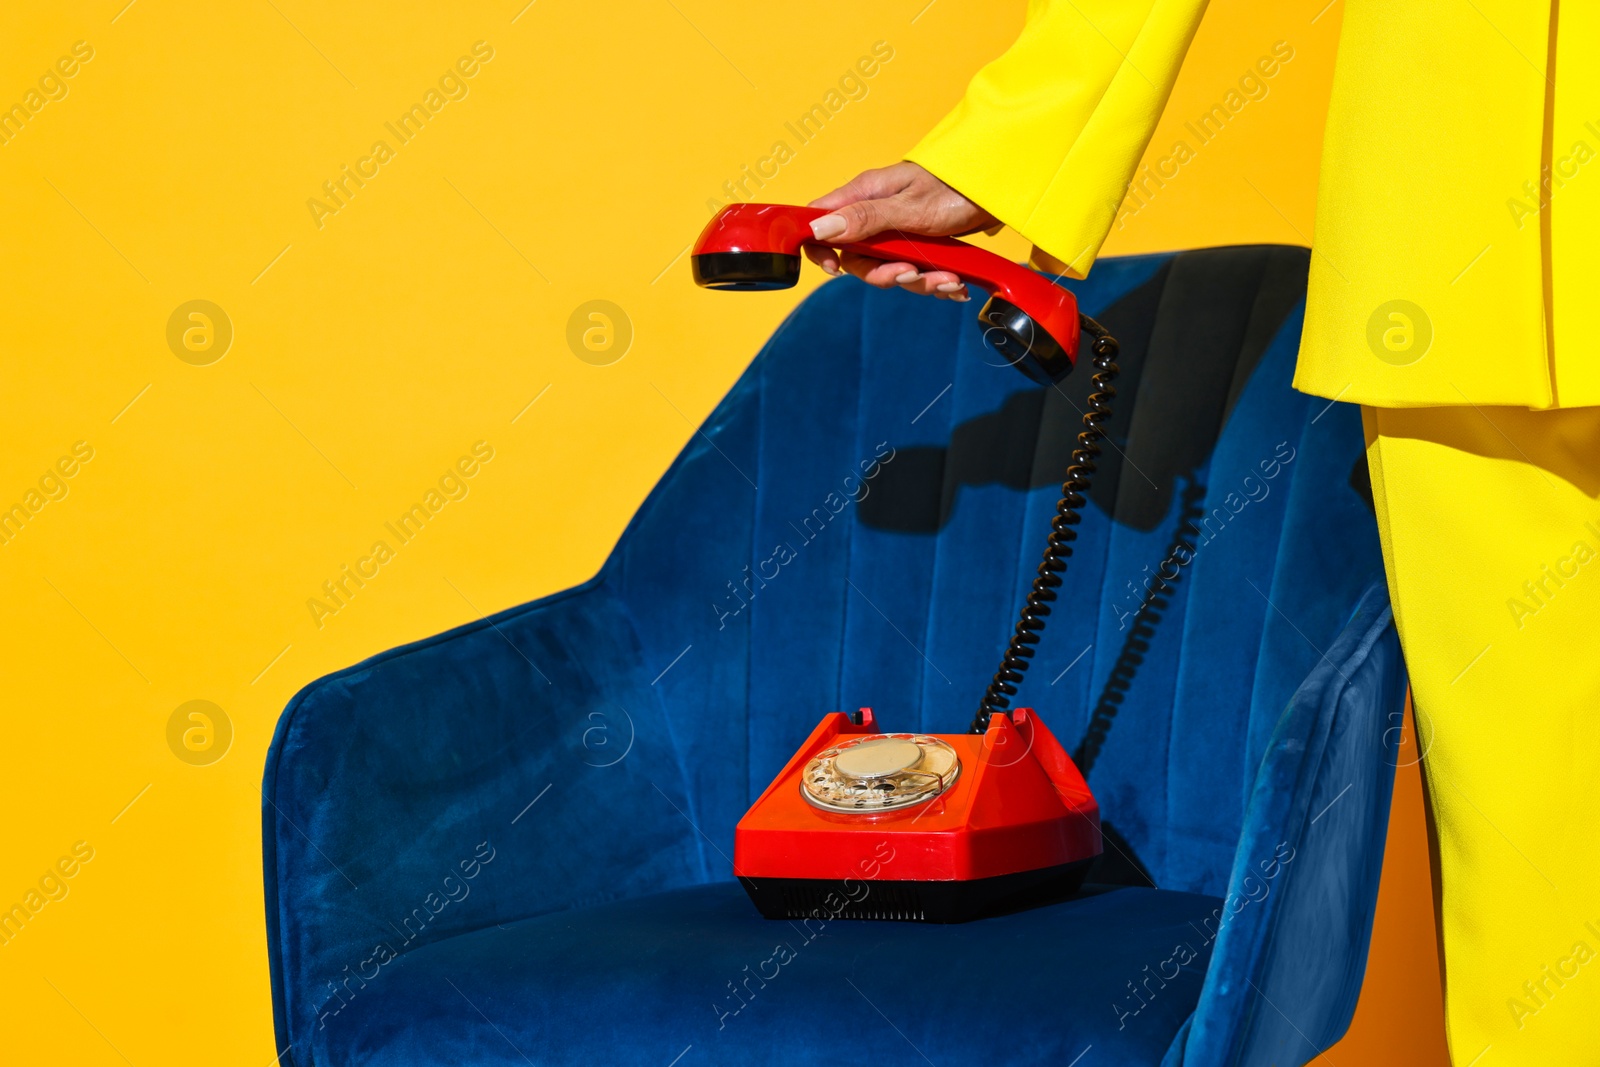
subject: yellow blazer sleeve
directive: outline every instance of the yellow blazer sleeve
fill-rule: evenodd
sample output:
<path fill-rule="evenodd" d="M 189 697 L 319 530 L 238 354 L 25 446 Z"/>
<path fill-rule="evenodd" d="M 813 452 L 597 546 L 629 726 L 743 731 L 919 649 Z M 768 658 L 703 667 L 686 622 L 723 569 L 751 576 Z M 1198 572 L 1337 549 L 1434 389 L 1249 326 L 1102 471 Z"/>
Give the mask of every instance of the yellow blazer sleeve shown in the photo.
<path fill-rule="evenodd" d="M 1207 0 L 1030 0 L 1026 25 L 1012 48 L 974 75 L 963 100 L 907 155 L 1067 266 L 1069 275 L 1082 278 L 1094 261 L 1165 104 L 1180 65 L 1205 8 Z"/>

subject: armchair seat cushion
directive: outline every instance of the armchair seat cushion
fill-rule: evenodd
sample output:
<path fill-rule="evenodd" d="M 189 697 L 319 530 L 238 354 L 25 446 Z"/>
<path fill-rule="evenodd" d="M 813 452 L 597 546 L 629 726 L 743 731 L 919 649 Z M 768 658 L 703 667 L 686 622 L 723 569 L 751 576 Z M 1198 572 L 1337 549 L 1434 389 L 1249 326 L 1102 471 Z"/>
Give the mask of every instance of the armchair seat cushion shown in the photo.
<path fill-rule="evenodd" d="M 736 882 L 717 882 L 480 929 L 406 952 L 351 995 L 314 1035 L 318 1067 L 607 1064 L 613 1067 L 721 1064 L 1071 1064 L 1091 1046 L 1096 1065 L 1157 1064 L 1198 1000 L 1222 901 L 1210 896 L 1132 887 L 1094 886 L 1058 905 L 960 925 L 835 920 L 771 921 L 761 918 Z"/>

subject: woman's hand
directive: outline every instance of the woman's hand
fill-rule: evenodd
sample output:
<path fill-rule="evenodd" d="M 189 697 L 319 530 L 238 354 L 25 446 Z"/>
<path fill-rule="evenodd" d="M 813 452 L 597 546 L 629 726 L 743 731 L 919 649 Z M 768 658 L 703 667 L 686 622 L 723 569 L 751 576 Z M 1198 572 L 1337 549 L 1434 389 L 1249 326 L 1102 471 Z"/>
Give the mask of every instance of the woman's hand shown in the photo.
<path fill-rule="evenodd" d="M 925 236 L 960 236 L 984 230 L 995 232 L 1002 224 L 993 216 L 914 162 L 901 162 L 884 168 L 865 171 L 847 184 L 808 205 L 833 211 L 810 224 L 818 241 L 848 243 L 888 231 Z M 947 270 L 923 273 L 907 262 L 887 262 L 830 247 L 806 246 L 806 255 L 830 274 L 850 273 L 879 288 L 900 287 L 916 293 L 961 301 L 970 299 L 962 279 Z"/>

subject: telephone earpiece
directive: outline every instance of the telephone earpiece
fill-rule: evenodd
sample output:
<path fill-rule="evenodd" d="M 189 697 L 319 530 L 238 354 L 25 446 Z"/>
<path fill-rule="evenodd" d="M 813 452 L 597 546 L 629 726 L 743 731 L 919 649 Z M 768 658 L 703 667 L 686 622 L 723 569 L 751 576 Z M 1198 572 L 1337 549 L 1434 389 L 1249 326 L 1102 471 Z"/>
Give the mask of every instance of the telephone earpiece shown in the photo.
<path fill-rule="evenodd" d="M 910 262 L 923 270 L 949 270 L 990 295 L 978 314 L 986 342 L 1011 364 L 1029 377 L 1044 384 L 1058 381 L 1071 371 L 1078 355 L 1079 316 L 1074 295 L 1030 270 L 983 249 L 946 237 L 913 237 L 886 233 L 841 247 L 881 260 Z M 741 202 L 725 207 L 711 220 L 692 249 L 691 263 L 694 279 L 702 287 L 734 291 L 761 291 L 790 288 L 798 282 L 802 245 L 828 245 L 815 239 L 810 228 L 811 221 L 829 213 L 823 209 Z"/>
<path fill-rule="evenodd" d="M 701 287 L 730 291 L 764 291 L 790 288 L 797 284 L 800 273 L 801 256 L 774 252 L 744 251 L 700 252 L 691 257 L 694 280 Z"/>

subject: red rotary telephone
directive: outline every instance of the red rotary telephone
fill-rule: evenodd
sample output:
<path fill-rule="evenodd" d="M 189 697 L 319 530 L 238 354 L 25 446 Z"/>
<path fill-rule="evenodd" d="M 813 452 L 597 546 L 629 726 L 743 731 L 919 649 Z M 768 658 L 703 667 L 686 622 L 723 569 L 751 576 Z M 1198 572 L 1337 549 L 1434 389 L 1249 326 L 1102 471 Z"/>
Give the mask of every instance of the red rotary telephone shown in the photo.
<path fill-rule="evenodd" d="M 828 715 L 736 826 L 734 871 L 762 914 L 768 918 L 809 919 L 854 918 L 957 922 L 1057 901 L 1076 891 L 1102 846 L 1098 805 L 1070 756 L 1030 708 L 1008 708 L 1035 652 L 1066 567 L 1115 390 L 1117 343 L 1101 325 L 1078 312 L 1073 294 L 1022 266 L 953 238 L 912 237 L 881 235 L 842 247 L 876 258 L 911 263 L 924 270 L 949 270 L 991 294 L 979 314 L 986 341 L 1029 378 L 1053 383 L 1073 370 L 1084 333 L 1092 339 L 1093 389 L 1040 566 L 1001 663 L 966 734 L 881 733 L 871 709 Z M 748 291 L 790 288 L 798 281 L 802 245 L 819 245 L 808 224 L 825 210 L 741 202 L 715 215 L 691 250 L 696 284 L 709 288 Z"/>

